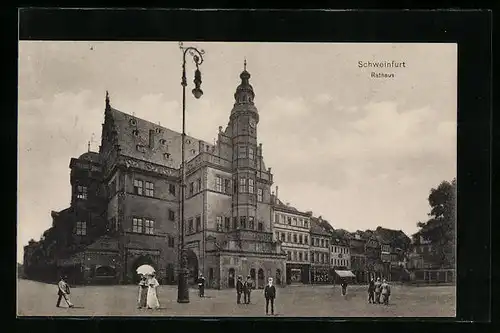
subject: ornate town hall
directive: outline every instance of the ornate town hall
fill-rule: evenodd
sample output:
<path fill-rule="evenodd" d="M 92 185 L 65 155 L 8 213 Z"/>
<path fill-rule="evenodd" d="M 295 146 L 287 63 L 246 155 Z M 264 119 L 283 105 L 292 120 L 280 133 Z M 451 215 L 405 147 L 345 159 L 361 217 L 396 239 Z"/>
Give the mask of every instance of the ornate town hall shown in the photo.
<path fill-rule="evenodd" d="M 135 272 L 138 266 L 145 263 L 153 265 L 164 283 L 175 282 L 178 259 L 181 145 L 181 134 L 113 108 L 106 93 L 105 116 L 99 153 L 89 152 L 71 160 L 72 201 L 70 207 L 60 212 L 53 212 L 53 225 L 43 236 L 55 239 L 49 250 L 45 249 L 45 267 L 53 267 L 55 271 L 64 271 L 75 280 L 94 282 L 102 280 L 132 282 L 137 278 Z M 257 138 L 259 114 L 254 104 L 254 91 L 249 82 L 250 76 L 246 69 L 240 74 L 241 82 L 234 95 L 235 101 L 226 128 L 220 127 L 215 145 L 187 136 L 185 141 L 186 171 L 185 222 L 185 245 L 188 249 L 188 262 L 191 280 L 202 272 L 211 287 L 234 287 L 237 275 L 251 275 L 258 287 L 263 287 L 268 276 L 284 282 L 286 253 L 281 251 L 280 241 L 273 237 L 273 205 L 275 198 L 271 191 L 273 180 L 270 168 L 266 168 L 263 157 L 263 149 Z M 29 244 L 25 249 L 25 256 L 36 256 Z"/>

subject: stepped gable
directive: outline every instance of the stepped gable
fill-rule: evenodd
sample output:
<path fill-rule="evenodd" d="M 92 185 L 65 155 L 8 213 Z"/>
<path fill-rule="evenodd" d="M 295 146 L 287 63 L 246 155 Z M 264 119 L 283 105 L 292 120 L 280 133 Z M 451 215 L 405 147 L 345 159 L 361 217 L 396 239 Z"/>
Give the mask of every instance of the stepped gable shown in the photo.
<path fill-rule="evenodd" d="M 179 168 L 181 160 L 181 133 L 177 132 L 154 123 L 123 112 L 111 107 L 110 106 L 109 111 L 113 119 L 117 135 L 117 143 L 119 147 L 121 155 L 173 168 Z M 207 142 L 186 135 L 185 150 L 185 160 L 189 161 L 202 151 L 212 151 L 213 146 Z"/>

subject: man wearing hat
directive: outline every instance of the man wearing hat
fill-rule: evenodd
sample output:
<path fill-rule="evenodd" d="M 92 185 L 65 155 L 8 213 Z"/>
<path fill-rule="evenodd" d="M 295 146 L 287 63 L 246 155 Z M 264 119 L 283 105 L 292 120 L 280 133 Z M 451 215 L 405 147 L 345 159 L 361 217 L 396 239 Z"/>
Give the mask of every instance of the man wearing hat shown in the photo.
<path fill-rule="evenodd" d="M 61 278 L 58 284 L 58 298 L 57 302 L 56 307 L 60 307 L 60 305 L 62 298 L 64 298 L 69 308 L 73 308 L 73 305 L 70 300 L 69 296 L 70 292 L 70 288 L 66 281 L 66 276 L 61 276 Z"/>
<path fill-rule="evenodd" d="M 268 280 L 268 284 L 264 289 L 264 294 L 266 301 L 266 315 L 268 314 L 269 304 L 270 302 L 271 306 L 271 314 L 274 315 L 274 300 L 276 296 L 276 289 L 274 285 L 273 284 L 273 278 L 269 278 Z"/>
<path fill-rule="evenodd" d="M 241 302 L 241 295 L 244 291 L 244 287 L 241 274 L 237 278 L 236 288 L 237 296 L 237 304 L 240 304 Z"/>

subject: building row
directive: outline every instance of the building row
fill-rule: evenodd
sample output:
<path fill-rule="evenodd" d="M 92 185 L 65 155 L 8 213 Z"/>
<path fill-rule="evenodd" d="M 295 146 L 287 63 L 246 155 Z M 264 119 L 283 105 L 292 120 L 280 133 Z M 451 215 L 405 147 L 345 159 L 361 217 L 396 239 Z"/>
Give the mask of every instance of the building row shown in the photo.
<path fill-rule="evenodd" d="M 410 240 L 403 232 L 379 227 L 375 230 L 351 233 L 335 229 L 325 220 L 309 211 L 302 211 L 282 201 L 278 194 L 278 186 L 272 191 L 273 179 L 272 169 L 265 164 L 263 146 L 257 135 L 260 116 L 254 102 L 255 93 L 249 82 L 250 75 L 245 69 L 240 75 L 240 82 L 234 94 L 235 101 L 226 128 L 220 126 L 215 144 L 185 136 L 185 161 L 181 160 L 182 135 L 165 127 L 115 109 L 106 93 L 104 117 L 99 152 L 90 151 L 70 160 L 71 203 L 69 207 L 59 212 L 52 212 L 52 225 L 38 241 L 31 240 L 24 248 L 24 268 L 27 278 L 53 280 L 64 273 L 75 283 L 131 283 L 137 281 L 136 268 L 144 263 L 154 266 L 163 283 L 175 283 L 179 264 L 181 163 L 184 163 L 186 177 L 184 238 L 191 281 L 203 273 L 209 286 L 217 288 L 233 288 L 238 275 L 250 275 L 259 287 L 264 287 L 268 277 L 273 277 L 278 285 L 298 283 L 330 283 L 336 280 L 336 271 L 351 270 L 359 282 L 367 282 L 370 276 L 382 275 L 390 279 L 399 279 L 404 275 Z"/>

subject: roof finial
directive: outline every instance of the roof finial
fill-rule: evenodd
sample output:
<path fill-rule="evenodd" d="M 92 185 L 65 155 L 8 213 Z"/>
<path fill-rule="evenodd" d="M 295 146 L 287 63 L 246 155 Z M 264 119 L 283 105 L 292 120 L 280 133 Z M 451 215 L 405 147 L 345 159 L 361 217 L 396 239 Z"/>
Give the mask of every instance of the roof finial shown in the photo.
<path fill-rule="evenodd" d="M 88 141 L 88 152 L 90 152 L 90 141 Z"/>
<path fill-rule="evenodd" d="M 246 62 L 246 57 L 244 57 L 244 69 L 246 72 L 247 60 Z"/>
<path fill-rule="evenodd" d="M 105 104 L 107 110 L 110 109 L 110 104 L 109 93 L 106 89 L 106 93 Z"/>

